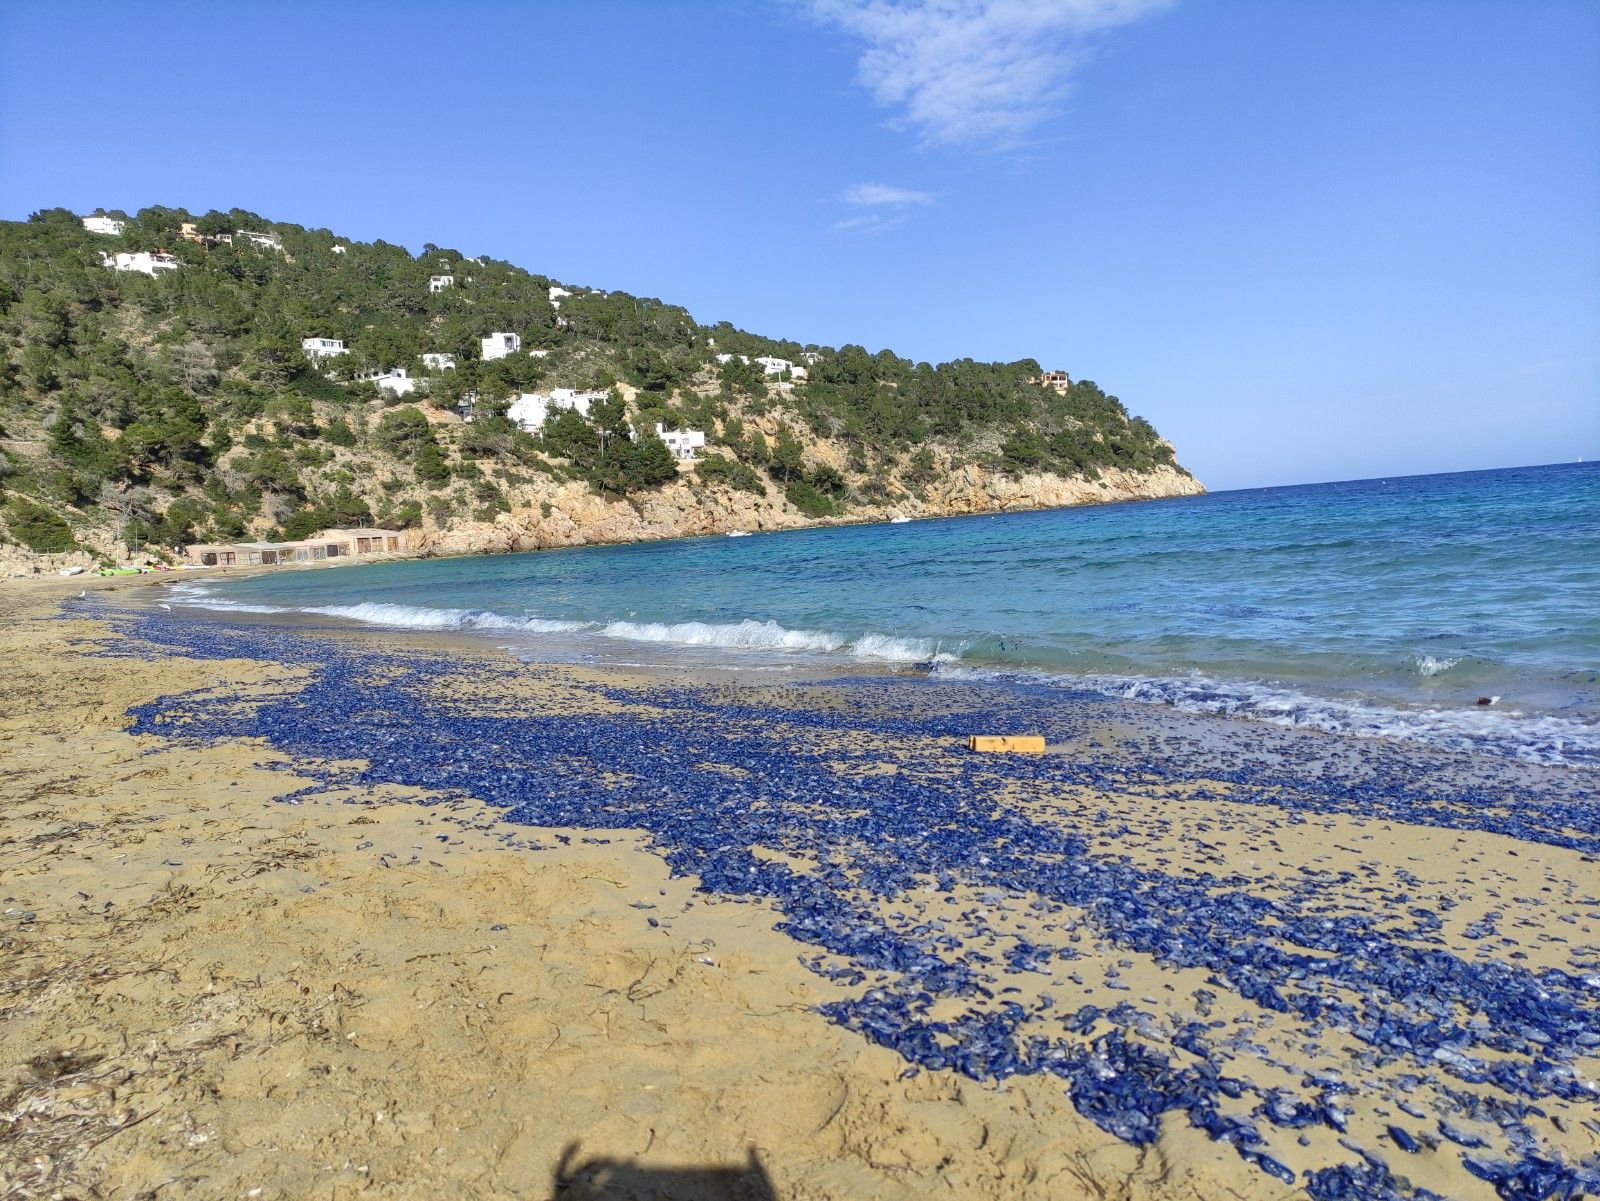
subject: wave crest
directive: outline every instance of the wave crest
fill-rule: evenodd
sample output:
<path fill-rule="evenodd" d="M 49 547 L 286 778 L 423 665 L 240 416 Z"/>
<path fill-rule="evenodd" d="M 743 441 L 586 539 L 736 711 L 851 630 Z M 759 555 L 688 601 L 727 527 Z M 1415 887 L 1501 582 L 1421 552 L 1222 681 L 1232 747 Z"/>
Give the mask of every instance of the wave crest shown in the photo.
<path fill-rule="evenodd" d="M 1413 656 L 1413 665 L 1416 672 L 1425 677 L 1431 677 L 1442 674 L 1456 666 L 1461 662 L 1461 658 L 1436 657 L 1425 654 L 1418 654 Z"/>
<path fill-rule="evenodd" d="M 861 659 L 893 663 L 951 661 L 957 656 L 939 653 L 934 640 L 872 633 L 853 639 L 835 632 L 787 628 L 774 621 L 749 619 L 728 623 L 688 622 L 668 623 L 615 620 L 606 623 L 499 614 L 491 611 L 423 607 L 377 602 L 297 608 L 234 601 L 214 596 L 202 587 L 191 586 L 173 597 L 181 603 L 230 612 L 272 614 L 299 612 L 394 628 L 426 630 L 486 630 L 534 633 L 590 633 L 618 640 L 742 651 L 837 653 Z"/>

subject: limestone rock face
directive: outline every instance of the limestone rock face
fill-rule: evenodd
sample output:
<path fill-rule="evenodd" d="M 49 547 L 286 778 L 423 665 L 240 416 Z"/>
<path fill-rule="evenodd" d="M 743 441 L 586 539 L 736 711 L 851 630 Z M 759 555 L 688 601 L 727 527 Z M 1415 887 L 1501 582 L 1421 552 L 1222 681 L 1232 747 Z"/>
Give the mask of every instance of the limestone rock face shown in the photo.
<path fill-rule="evenodd" d="M 1004 475 L 970 464 L 942 474 L 922 489 L 922 499 L 907 496 L 881 507 L 856 505 L 846 517 L 810 519 L 789 504 L 775 487 L 764 498 L 718 484 L 700 485 L 691 470 L 657 491 L 623 500 L 602 497 L 582 482 L 542 480 L 518 492 L 513 510 L 489 522 L 456 522 L 447 528 L 425 528 L 416 542 L 420 553 L 436 555 L 486 553 L 653 540 L 888 520 L 891 516 L 930 517 L 1033 510 L 1122 501 L 1195 495 L 1205 492 L 1199 481 L 1169 466 L 1145 474 L 1106 469 L 1097 481 L 1046 474 Z"/>

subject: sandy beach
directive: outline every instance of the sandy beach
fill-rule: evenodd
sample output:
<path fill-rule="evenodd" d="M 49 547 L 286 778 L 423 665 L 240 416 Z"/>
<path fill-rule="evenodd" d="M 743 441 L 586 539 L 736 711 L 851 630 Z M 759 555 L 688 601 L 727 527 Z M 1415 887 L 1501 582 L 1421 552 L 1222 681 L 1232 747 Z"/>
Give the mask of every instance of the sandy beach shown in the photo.
<path fill-rule="evenodd" d="M 701 888 L 648 830 L 510 825 L 501 807 L 404 783 L 348 782 L 261 739 L 188 739 L 133 732 L 129 709 L 180 693 L 244 706 L 298 694 L 316 669 L 264 659 L 102 655 L 123 637 L 99 617 L 57 608 L 85 584 L 42 580 L 1 590 L 0 769 L 8 804 L 0 836 L 0 1197 L 351 1197 L 1260 1198 L 1306 1195 L 1171 1111 L 1139 1145 L 1086 1118 L 1061 1078 L 1033 1070 L 987 1079 L 922 1065 L 819 1008 L 862 999 L 862 979 L 816 970 L 817 945 L 791 936 L 782 904 Z M 1531 971 L 1572 972 L 1597 954 L 1596 863 L 1580 850 L 1470 829 L 1229 799 L 1226 784 L 1167 789 L 1166 800 L 1001 775 L 982 782 L 986 816 L 1099 832 L 1089 855 L 1304 908 L 1311 895 L 1328 921 L 1375 915 L 1398 941 L 1482 960 L 1476 929 L 1500 916 L 1492 953 Z M 1392 1145 L 1396 1098 L 1430 1109 L 1454 1094 L 1493 1089 L 1440 1078 L 1331 1026 L 1313 1037 L 1299 1014 L 1250 1003 L 1202 967 L 1178 966 L 1112 938 L 1092 907 L 1042 908 L 1021 893 L 927 876 L 880 905 L 885 930 L 948 918 L 953 938 L 1032 946 L 1071 930 L 1072 957 L 1037 967 L 1012 997 L 1100 1007 L 1081 1037 L 1106 1032 L 1103 1011 L 1130 1001 L 1164 1032 L 1195 1022 L 1244 1030 L 1225 1056 L 1253 1088 L 1234 1108 L 1243 1117 L 1313 1071 L 1343 1073 L 1341 1124 L 1261 1122 L 1261 1153 L 1299 1177 L 1379 1147 L 1410 1186 L 1489 1201 L 1496 1186 L 1463 1170 L 1458 1145 L 1433 1136 L 1413 1152 Z M 669 702 L 597 672 L 485 665 L 458 651 L 459 664 L 429 686 L 440 709 L 642 721 Z M 1600 1151 L 1590 1094 L 1600 1070 L 1592 1045 L 1567 1061 L 1579 1087 L 1518 1118 L 1543 1150 L 1575 1165 Z M 838 775 L 964 771 L 955 738 L 840 732 Z M 803 882 L 834 869 L 795 843 L 749 850 Z M 1399 880 L 1406 900 L 1440 910 L 1438 922 L 1416 931 L 1391 892 Z M 89 582 L 113 602 L 133 595 L 139 580 Z M 971 999 L 936 999 L 929 1014 L 956 1018 Z M 1110 725 L 1084 731 L 1082 747 L 1125 736 Z"/>

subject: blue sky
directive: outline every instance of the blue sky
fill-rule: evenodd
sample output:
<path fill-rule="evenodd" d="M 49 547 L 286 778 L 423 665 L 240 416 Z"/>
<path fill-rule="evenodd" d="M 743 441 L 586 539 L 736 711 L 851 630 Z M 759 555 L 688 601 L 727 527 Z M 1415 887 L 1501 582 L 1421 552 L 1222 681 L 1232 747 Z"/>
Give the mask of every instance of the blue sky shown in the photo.
<path fill-rule="evenodd" d="M 1600 3 L 1529 0 L 915 0 L 647 0 L 570 3 L 0 3 L 0 218 L 44 208 L 237 207 L 355 237 L 492 254 L 569 281 L 655 296 L 772 336 L 891 349 L 919 359 L 1032 357 L 1102 384 L 1175 441 L 1182 459 L 1213 489 L 1600 457 Z"/>

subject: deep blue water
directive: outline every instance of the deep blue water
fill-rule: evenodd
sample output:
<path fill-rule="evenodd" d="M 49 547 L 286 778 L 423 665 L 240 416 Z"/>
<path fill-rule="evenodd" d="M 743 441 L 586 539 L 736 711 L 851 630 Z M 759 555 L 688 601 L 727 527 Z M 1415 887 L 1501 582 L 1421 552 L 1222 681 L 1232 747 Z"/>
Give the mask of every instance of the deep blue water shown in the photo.
<path fill-rule="evenodd" d="M 458 629 L 490 636 L 532 658 L 586 658 L 630 662 L 734 662 L 767 670 L 845 659 L 895 665 L 934 662 L 939 675 L 1030 675 L 1116 695 L 1285 724 L 1490 750 L 1548 762 L 1600 761 L 1600 464 L 1574 464 L 1230 492 L 1178 500 L 1030 513 L 284 573 L 187 586 L 188 597 L 210 605 L 309 612 L 396 627 Z"/>

